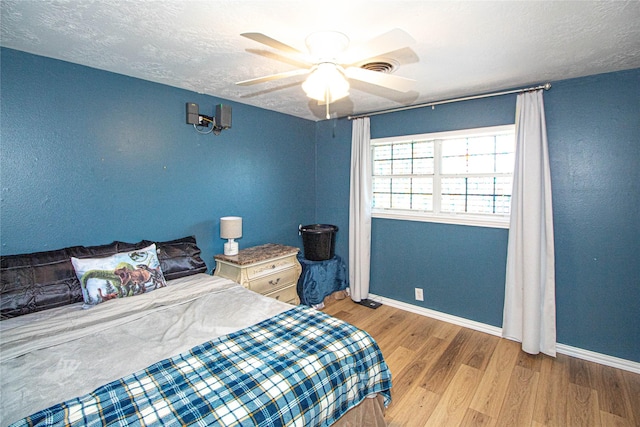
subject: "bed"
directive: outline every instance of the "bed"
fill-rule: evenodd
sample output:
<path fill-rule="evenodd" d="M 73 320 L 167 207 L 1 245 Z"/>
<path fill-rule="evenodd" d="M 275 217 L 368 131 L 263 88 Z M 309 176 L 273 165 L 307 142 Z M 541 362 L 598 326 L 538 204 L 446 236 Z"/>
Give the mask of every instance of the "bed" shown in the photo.
<path fill-rule="evenodd" d="M 1 266 L 0 379 L 0 424 L 5 425 L 208 425 L 384 426 L 384 409 L 390 402 L 391 375 L 375 342 L 368 334 L 342 321 L 305 306 L 294 306 L 254 293 L 229 280 L 207 274 L 193 236 L 173 241 L 153 243 L 166 284 L 128 298 L 117 298 L 88 307 L 82 293 L 88 287 L 78 279 L 69 259 L 94 259 L 148 247 L 148 240 L 133 244 L 118 242 L 98 247 L 76 247 L 43 253 L 3 257 Z"/>

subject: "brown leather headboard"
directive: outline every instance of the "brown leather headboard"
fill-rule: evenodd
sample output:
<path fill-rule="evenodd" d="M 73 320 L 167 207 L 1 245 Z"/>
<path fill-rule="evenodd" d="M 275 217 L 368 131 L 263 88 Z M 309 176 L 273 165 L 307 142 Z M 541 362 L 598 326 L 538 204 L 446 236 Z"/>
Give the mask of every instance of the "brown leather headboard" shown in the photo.
<path fill-rule="evenodd" d="M 109 256 L 119 252 L 125 252 L 145 247 L 155 242 L 145 240 L 134 244 L 115 241 L 110 244 L 97 246 L 75 246 L 62 249 L 36 253 L 4 256 L 0 257 L 0 320 L 83 301 L 81 287 L 70 260 L 71 257 L 82 258 L 89 258 Z M 200 250 L 197 246 L 195 237 L 191 236 L 185 238 L 164 242 L 156 242 L 158 256 L 164 276 L 168 280 L 208 271 L 206 265 L 200 256 Z"/>

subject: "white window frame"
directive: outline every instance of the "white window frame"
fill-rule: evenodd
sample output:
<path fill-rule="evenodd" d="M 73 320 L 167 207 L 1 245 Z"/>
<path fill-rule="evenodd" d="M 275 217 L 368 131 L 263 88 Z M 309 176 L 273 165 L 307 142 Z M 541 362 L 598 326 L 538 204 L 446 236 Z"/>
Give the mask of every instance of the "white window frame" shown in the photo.
<path fill-rule="evenodd" d="M 372 218 L 379 218 L 428 222 L 509 229 L 510 214 L 477 214 L 440 212 L 441 195 L 440 182 L 441 178 L 449 175 L 441 175 L 441 148 L 443 140 L 465 137 L 474 137 L 509 132 L 514 133 L 514 148 L 515 146 L 515 124 L 505 125 L 422 134 L 371 139 L 371 147 L 372 153 L 375 146 L 408 141 L 434 141 L 433 212 L 427 211 L 405 210 L 389 208 L 372 208 Z M 491 176 L 507 175 L 514 176 L 510 174 L 496 174 Z M 372 181 L 374 171 L 372 166 Z M 370 195 L 373 196 L 373 188 Z M 372 155 L 372 165 L 374 160 Z"/>

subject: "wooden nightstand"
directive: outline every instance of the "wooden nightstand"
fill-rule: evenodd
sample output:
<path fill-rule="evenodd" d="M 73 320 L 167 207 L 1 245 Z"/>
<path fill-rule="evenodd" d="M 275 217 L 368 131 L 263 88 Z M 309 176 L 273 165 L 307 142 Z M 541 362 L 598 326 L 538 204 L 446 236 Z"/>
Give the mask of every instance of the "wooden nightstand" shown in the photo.
<path fill-rule="evenodd" d="M 297 292 L 297 284 L 302 268 L 297 259 L 298 248 L 276 244 L 267 244 L 240 250 L 237 255 L 231 256 L 221 254 L 213 256 L 216 262 L 214 275 L 224 277 L 239 283 L 246 288 L 281 301 L 297 305 L 300 301 Z"/>

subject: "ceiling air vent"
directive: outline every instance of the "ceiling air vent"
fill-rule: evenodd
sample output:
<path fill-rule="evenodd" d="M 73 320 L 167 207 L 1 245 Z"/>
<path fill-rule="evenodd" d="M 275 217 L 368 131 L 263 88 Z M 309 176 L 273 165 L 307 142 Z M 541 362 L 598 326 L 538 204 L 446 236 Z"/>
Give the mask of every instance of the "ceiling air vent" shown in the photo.
<path fill-rule="evenodd" d="M 361 68 L 373 71 L 390 74 L 396 69 L 396 65 L 390 62 L 384 61 L 372 61 L 374 62 L 369 62 L 362 65 L 359 67 Z"/>

